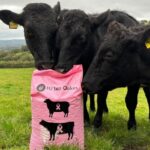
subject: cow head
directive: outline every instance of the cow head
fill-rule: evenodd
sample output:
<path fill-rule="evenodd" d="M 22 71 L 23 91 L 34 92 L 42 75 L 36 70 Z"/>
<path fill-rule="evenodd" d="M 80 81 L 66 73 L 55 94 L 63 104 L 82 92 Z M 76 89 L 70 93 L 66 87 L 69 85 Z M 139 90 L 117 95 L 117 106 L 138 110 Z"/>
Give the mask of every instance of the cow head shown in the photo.
<path fill-rule="evenodd" d="M 99 49 L 86 74 L 84 80 L 84 86 L 87 91 L 97 93 L 101 90 L 104 89 L 110 90 L 115 88 L 117 87 L 121 87 L 134 84 L 137 83 L 145 84 L 149 84 L 150 80 L 150 47 L 148 47 L 148 43 L 150 39 L 150 27 L 146 27 L 127 28 L 121 24 L 117 22 L 112 22 L 109 27 L 107 33 L 103 42 Z"/>
<path fill-rule="evenodd" d="M 52 68 L 55 62 L 55 56 L 56 58 L 55 51 L 55 35 L 58 28 L 57 22 L 57 18 L 59 14 L 60 10 L 60 6 L 59 2 L 54 8 L 52 8 L 48 5 L 43 3 L 31 3 L 26 6 L 21 14 L 18 14 L 8 10 L 1 10 L 0 13 L 0 19 L 5 23 L 9 25 L 10 22 L 14 22 L 22 26 L 23 26 L 24 30 L 25 37 L 27 45 L 33 56 L 35 61 L 35 67 L 39 69 L 43 69 Z"/>
<path fill-rule="evenodd" d="M 56 66 L 56 70 L 58 70 L 62 72 L 65 72 L 72 68 L 73 65 L 76 64 L 83 64 L 85 61 L 88 62 L 88 59 L 83 58 L 85 51 L 89 45 L 89 40 L 91 36 L 91 31 L 90 22 L 88 16 L 83 11 L 79 10 L 68 10 L 70 11 L 66 11 L 62 17 L 60 24 L 59 29 L 57 33 L 56 43 L 57 47 L 58 48 L 60 53 L 59 54 L 58 64 Z M 90 52 L 89 55 L 90 57 Z"/>

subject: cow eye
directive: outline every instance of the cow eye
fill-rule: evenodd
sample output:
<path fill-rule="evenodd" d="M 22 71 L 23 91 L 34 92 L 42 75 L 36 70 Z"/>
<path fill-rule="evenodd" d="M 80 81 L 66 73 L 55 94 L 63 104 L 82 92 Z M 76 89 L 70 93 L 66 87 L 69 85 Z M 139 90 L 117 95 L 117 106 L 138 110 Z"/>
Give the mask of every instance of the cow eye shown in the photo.
<path fill-rule="evenodd" d="M 27 34 L 27 38 L 34 38 L 34 33 L 30 31 L 27 31 L 26 36 Z"/>
<path fill-rule="evenodd" d="M 111 60 L 113 56 L 113 52 L 111 51 L 109 51 L 109 53 L 108 51 L 104 57 L 105 60 Z"/>
<path fill-rule="evenodd" d="M 30 32 L 26 35 L 30 38 L 34 37 L 32 36 L 34 35 Z"/>

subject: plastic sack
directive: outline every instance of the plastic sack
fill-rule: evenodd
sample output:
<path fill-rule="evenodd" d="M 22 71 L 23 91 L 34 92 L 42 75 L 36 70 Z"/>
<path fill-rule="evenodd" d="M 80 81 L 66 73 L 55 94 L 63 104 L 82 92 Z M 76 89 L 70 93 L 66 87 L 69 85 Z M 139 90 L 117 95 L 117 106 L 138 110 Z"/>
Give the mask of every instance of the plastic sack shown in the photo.
<path fill-rule="evenodd" d="M 32 132 L 30 142 L 30 150 L 43 150 L 45 146 L 56 145 L 69 144 L 77 145 L 80 149 L 84 149 L 84 135 L 83 114 L 83 110 L 82 91 L 81 84 L 83 76 L 83 72 L 82 65 L 74 65 L 72 69 L 68 72 L 64 74 L 59 73 L 53 70 L 34 71 L 33 73 L 31 85 L 31 94 L 32 116 Z"/>

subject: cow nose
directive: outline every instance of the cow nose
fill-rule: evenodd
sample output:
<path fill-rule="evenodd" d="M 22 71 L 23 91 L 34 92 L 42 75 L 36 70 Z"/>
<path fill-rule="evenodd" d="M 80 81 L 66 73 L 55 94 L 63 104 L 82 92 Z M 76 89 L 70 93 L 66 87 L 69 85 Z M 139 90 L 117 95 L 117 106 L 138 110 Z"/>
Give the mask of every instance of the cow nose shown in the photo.
<path fill-rule="evenodd" d="M 65 71 L 65 69 L 63 68 L 55 68 L 56 71 L 62 73 L 66 72 Z"/>
<path fill-rule="evenodd" d="M 37 69 L 40 70 L 52 69 L 54 66 L 54 64 L 41 64 L 37 66 Z"/>

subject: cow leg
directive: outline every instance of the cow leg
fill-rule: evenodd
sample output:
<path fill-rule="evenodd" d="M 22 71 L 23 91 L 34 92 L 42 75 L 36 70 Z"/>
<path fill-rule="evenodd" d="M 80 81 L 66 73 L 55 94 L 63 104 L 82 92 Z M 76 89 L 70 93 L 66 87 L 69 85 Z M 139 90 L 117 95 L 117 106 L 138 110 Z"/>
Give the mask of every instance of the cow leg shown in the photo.
<path fill-rule="evenodd" d="M 94 98 L 94 94 L 89 94 L 90 98 L 90 109 L 91 111 L 95 111 L 95 105 Z"/>
<path fill-rule="evenodd" d="M 50 116 L 52 119 L 53 114 L 51 111 L 49 118 Z"/>
<path fill-rule="evenodd" d="M 68 117 L 68 112 L 69 111 L 65 112 L 65 117 Z"/>
<path fill-rule="evenodd" d="M 108 109 L 106 99 L 106 97 L 103 101 L 103 111 L 104 113 L 108 113 Z M 99 93 L 98 96 L 99 98 Z"/>
<path fill-rule="evenodd" d="M 53 142 L 55 139 L 55 134 L 53 134 Z"/>
<path fill-rule="evenodd" d="M 144 88 L 144 92 L 147 99 L 149 111 L 149 120 L 150 118 L 150 88 L 148 87 L 144 87 L 143 90 Z"/>
<path fill-rule="evenodd" d="M 52 138 L 52 134 L 50 132 L 50 140 L 49 138 L 50 142 Z"/>
<path fill-rule="evenodd" d="M 70 140 L 70 132 L 68 132 L 68 140 Z"/>
<path fill-rule="evenodd" d="M 104 105 L 106 104 L 104 104 L 106 100 L 108 93 L 108 91 L 102 91 L 98 94 L 97 103 L 98 106 L 97 110 L 94 120 L 94 126 L 95 128 L 99 128 L 102 124 L 102 118 L 104 109 Z"/>
<path fill-rule="evenodd" d="M 73 137 L 73 131 L 71 134 L 71 140 Z"/>
<path fill-rule="evenodd" d="M 86 105 L 87 99 L 87 93 L 84 93 L 83 96 L 84 110 L 84 119 L 85 125 L 86 125 L 90 123 L 90 119 L 89 116 Z"/>
<path fill-rule="evenodd" d="M 128 109 L 129 113 L 129 117 L 128 124 L 127 123 L 128 130 L 132 129 L 136 129 L 136 124 L 135 115 L 135 111 L 137 103 L 137 96 L 139 89 L 139 85 L 135 85 L 131 86 L 128 86 L 128 89 L 127 94 L 125 99 L 126 101 L 126 105 Z"/>
<path fill-rule="evenodd" d="M 52 119 L 53 115 L 54 112 L 51 113 L 51 117 Z"/>
<path fill-rule="evenodd" d="M 64 115 L 67 117 L 68 117 L 68 112 Z"/>

